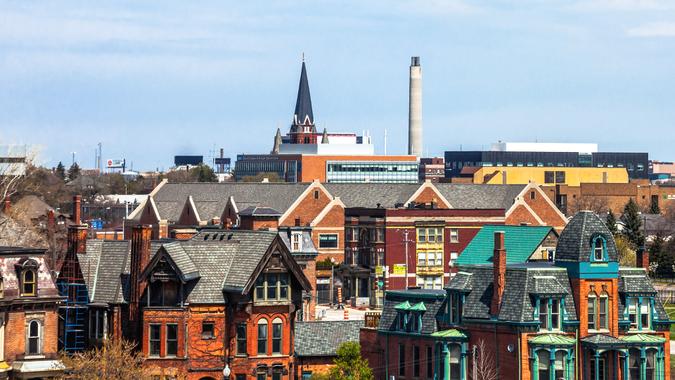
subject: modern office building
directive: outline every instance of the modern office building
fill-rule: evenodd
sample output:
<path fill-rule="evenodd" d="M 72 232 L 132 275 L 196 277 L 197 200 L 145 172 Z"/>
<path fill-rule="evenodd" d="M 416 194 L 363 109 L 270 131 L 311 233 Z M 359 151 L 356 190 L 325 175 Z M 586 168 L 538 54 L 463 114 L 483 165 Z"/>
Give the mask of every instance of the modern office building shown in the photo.
<path fill-rule="evenodd" d="M 585 167 L 612 168 L 625 168 L 630 179 L 647 179 L 649 175 L 648 170 L 649 164 L 648 153 L 616 152 L 598 152 L 595 144 L 528 143 L 502 143 L 492 144 L 491 150 L 485 151 L 445 151 L 445 178 L 459 177 L 464 167 Z"/>

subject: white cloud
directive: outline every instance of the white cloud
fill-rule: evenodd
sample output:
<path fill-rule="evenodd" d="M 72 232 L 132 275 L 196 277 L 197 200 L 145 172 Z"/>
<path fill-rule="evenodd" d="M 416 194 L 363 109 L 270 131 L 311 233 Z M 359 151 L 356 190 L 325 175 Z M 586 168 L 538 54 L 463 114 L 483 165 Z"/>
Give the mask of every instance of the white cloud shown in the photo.
<path fill-rule="evenodd" d="M 671 0 L 582 0 L 575 3 L 570 7 L 574 10 L 583 11 L 657 11 L 662 10 L 675 9 L 675 3 Z"/>
<path fill-rule="evenodd" d="M 635 37 L 675 37 L 675 22 L 655 22 L 646 24 L 633 28 L 628 29 L 626 32 L 628 36 Z"/>

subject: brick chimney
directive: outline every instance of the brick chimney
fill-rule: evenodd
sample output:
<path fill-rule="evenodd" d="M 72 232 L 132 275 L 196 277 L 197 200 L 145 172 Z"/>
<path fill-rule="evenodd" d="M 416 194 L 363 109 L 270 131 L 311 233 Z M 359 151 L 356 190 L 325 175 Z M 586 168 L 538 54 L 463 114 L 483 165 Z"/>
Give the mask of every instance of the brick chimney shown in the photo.
<path fill-rule="evenodd" d="M 73 223 L 78 225 L 81 224 L 81 195 L 76 195 L 74 196 L 73 197 L 73 205 L 72 203 L 73 208 L 72 212 L 71 217 Z"/>
<path fill-rule="evenodd" d="M 491 302 L 490 313 L 491 315 L 496 317 L 499 313 L 505 287 L 506 259 L 506 251 L 504 241 L 504 231 L 498 231 L 494 233 L 493 273 L 493 293 Z"/>
<path fill-rule="evenodd" d="M 11 209 L 11 202 L 9 197 L 8 196 L 4 198 L 3 210 L 4 214 L 8 215 L 10 213 Z"/>
<path fill-rule="evenodd" d="M 147 225 L 137 225 L 132 228 L 131 248 L 130 279 L 130 320 L 135 321 L 140 321 L 140 313 L 139 304 L 142 294 L 145 289 L 145 284 L 140 284 L 140 275 L 150 261 L 151 252 L 150 247 L 152 232 L 151 226 Z"/>
<path fill-rule="evenodd" d="M 639 247 L 636 253 L 636 267 L 643 268 L 648 271 L 649 271 L 649 252 L 645 248 L 643 244 L 641 247 Z"/>

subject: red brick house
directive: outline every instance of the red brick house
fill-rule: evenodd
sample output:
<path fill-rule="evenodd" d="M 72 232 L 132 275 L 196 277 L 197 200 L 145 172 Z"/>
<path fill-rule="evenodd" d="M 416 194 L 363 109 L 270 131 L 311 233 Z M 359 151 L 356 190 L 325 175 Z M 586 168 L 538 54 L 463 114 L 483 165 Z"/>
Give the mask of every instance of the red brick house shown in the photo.
<path fill-rule="evenodd" d="M 58 358 L 57 341 L 58 319 L 57 308 L 63 298 L 59 296 L 50 271 L 45 262 L 45 249 L 39 249 L 12 247 L 0 247 L 0 378 L 19 379 L 44 378 L 55 378 L 63 374 L 64 366 Z"/>
<path fill-rule="evenodd" d="M 591 212 L 580 212 L 573 218 L 559 237 L 554 262 L 508 262 L 503 232 L 495 232 L 492 264 L 460 265 L 458 272 L 443 290 L 416 289 L 387 292 L 378 329 L 363 329 L 361 335 L 362 352 L 368 359 L 377 379 L 469 379 L 481 356 L 490 358 L 494 364 L 488 366 L 498 379 L 585 379 L 667 379 L 670 375 L 670 321 L 644 268 L 649 261 L 645 253 L 638 253 L 638 268 L 619 268 L 616 248 L 613 237 L 601 219 Z"/>

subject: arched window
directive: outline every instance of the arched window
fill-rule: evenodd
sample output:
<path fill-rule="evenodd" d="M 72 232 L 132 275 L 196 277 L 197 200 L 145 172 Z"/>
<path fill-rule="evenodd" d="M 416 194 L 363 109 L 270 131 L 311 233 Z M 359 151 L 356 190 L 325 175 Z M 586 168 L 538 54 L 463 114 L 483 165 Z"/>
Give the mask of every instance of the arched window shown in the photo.
<path fill-rule="evenodd" d="M 550 366 L 550 351 L 541 350 L 537 352 L 538 364 L 538 371 L 539 379 L 549 379 L 550 377 L 549 373 L 551 369 Z"/>
<path fill-rule="evenodd" d="M 267 355 L 268 339 L 268 323 L 266 319 L 259 319 L 258 324 L 257 335 L 258 347 L 257 351 L 259 356 L 262 355 Z"/>
<path fill-rule="evenodd" d="M 25 269 L 22 273 L 22 296 L 36 296 L 36 274 L 35 270 L 31 269 Z"/>
<path fill-rule="evenodd" d="M 628 357 L 629 369 L 630 379 L 640 379 L 640 351 L 636 349 L 630 349 L 629 352 L 629 359 Z"/>
<path fill-rule="evenodd" d="M 598 302 L 598 319 L 599 329 L 608 329 L 608 319 L 609 305 L 608 294 L 603 291 L 600 295 Z"/>
<path fill-rule="evenodd" d="M 555 363 L 554 367 L 555 373 L 555 379 L 564 379 L 569 378 L 566 376 L 565 365 L 565 359 L 566 353 L 560 350 L 555 353 Z"/>
<path fill-rule="evenodd" d="M 460 380 L 461 356 L 461 350 L 459 345 L 450 345 L 450 380 Z"/>
<path fill-rule="evenodd" d="M 593 261 L 604 261 L 605 259 L 604 249 L 605 245 L 605 241 L 603 237 L 599 236 L 598 236 L 594 238 L 593 243 Z"/>
<path fill-rule="evenodd" d="M 596 312 L 596 308 L 597 296 L 594 292 L 590 292 L 588 296 L 587 302 L 588 310 L 588 330 L 597 330 Z"/>
<path fill-rule="evenodd" d="M 40 322 L 36 320 L 29 321 L 27 341 L 28 341 L 27 348 L 27 355 L 39 355 L 41 352 L 41 329 Z"/>
<path fill-rule="evenodd" d="M 281 354 L 282 352 L 283 324 L 281 318 L 275 318 L 272 323 L 272 354 Z"/>
<path fill-rule="evenodd" d="M 648 350 L 646 354 L 646 378 L 647 380 L 651 380 L 655 379 L 655 373 L 656 375 L 655 367 L 656 359 L 655 350 Z"/>

